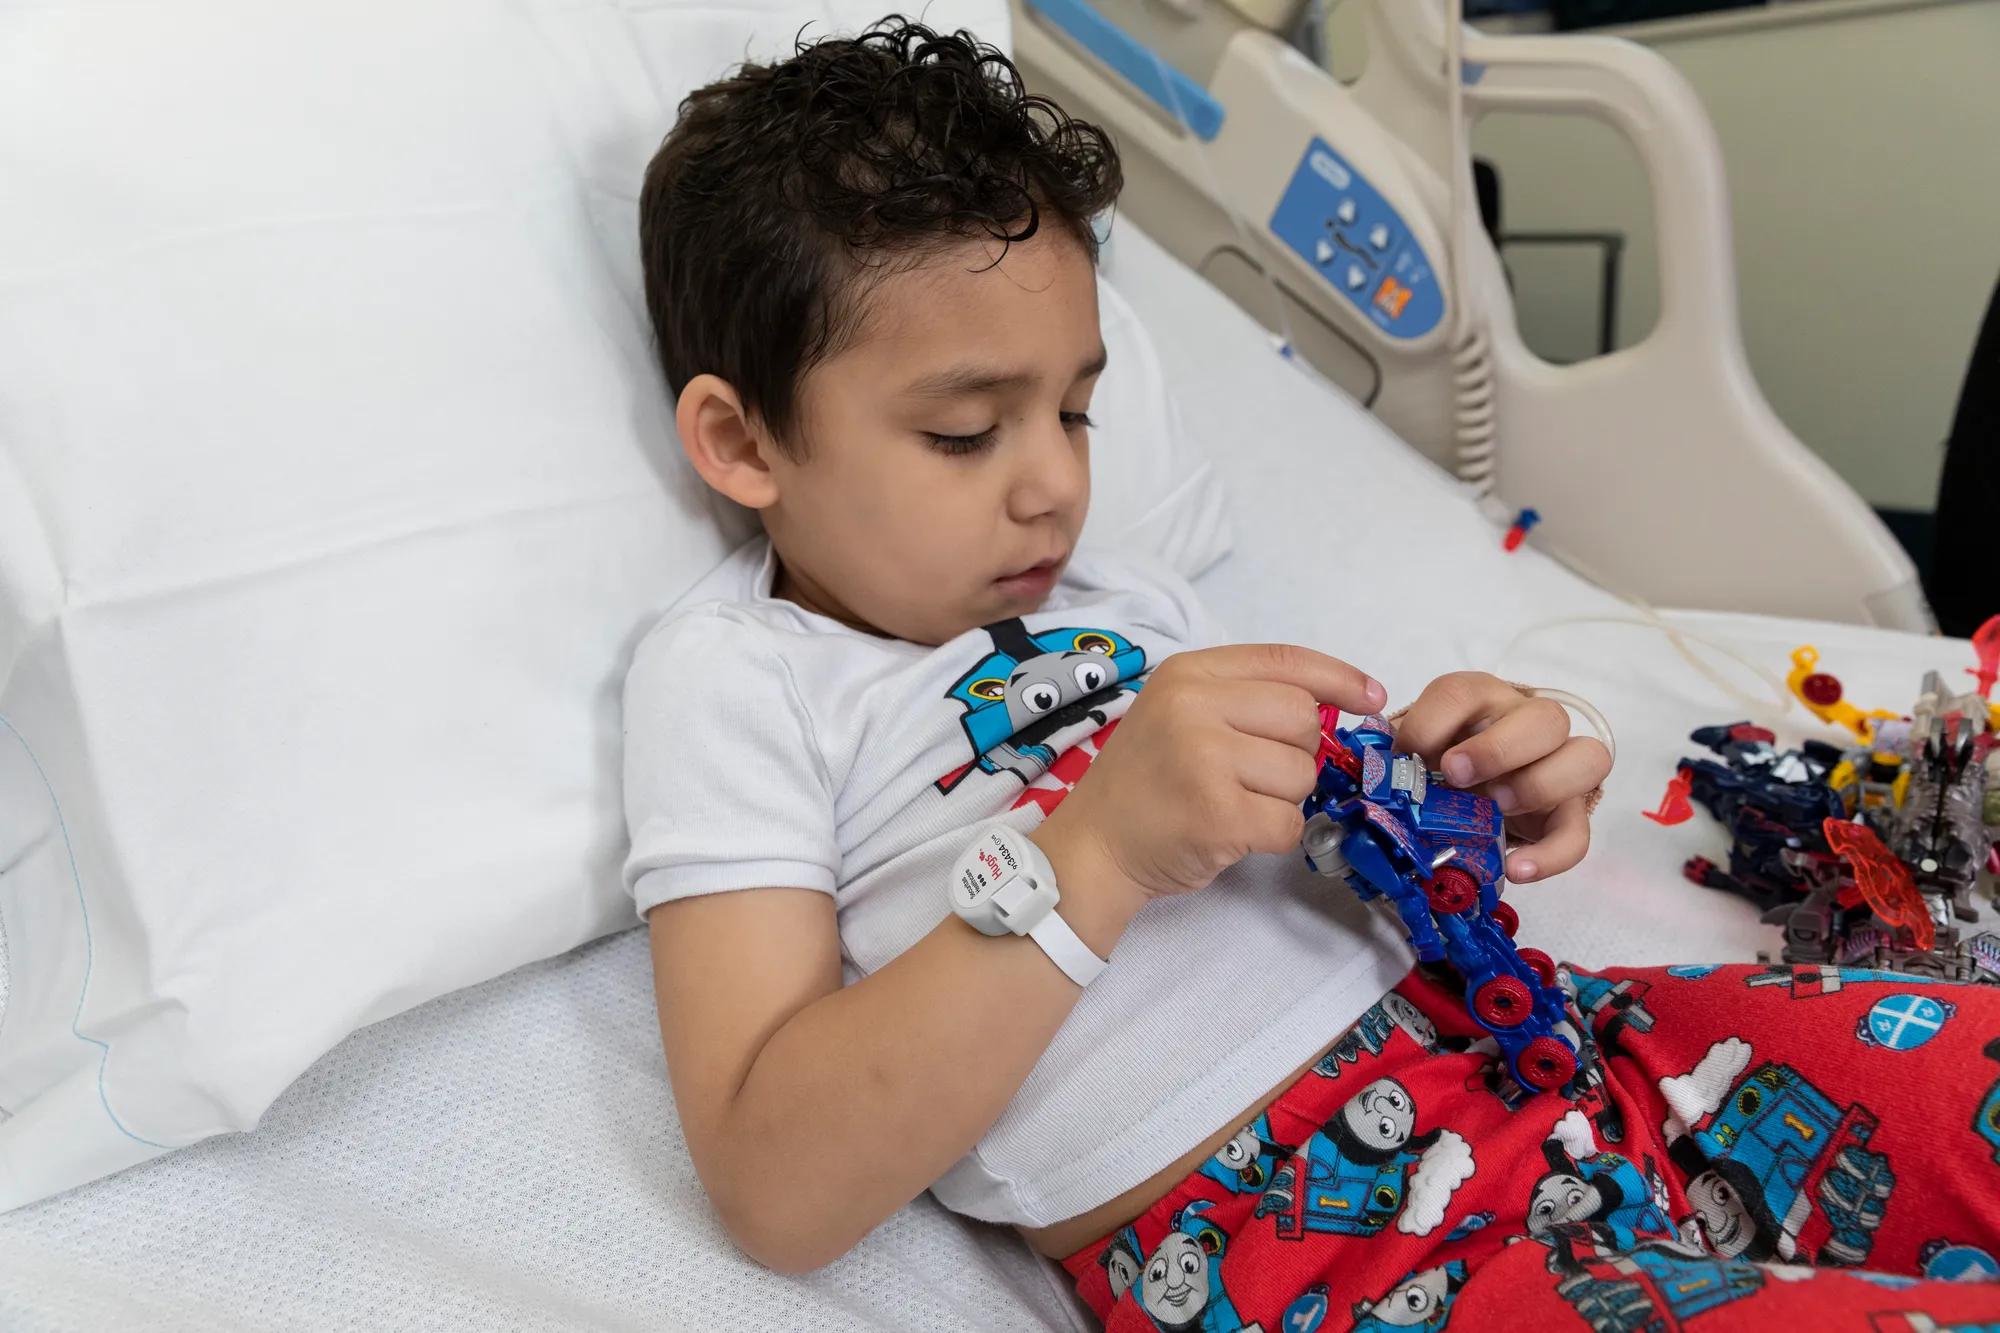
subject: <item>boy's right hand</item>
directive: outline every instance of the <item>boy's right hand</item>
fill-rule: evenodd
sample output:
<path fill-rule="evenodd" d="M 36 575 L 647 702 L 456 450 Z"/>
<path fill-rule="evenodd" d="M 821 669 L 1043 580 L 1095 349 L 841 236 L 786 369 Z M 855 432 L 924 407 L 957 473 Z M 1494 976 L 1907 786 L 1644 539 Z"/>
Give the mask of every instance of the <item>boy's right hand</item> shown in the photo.
<path fill-rule="evenodd" d="M 1054 838 L 1088 836 L 1126 879 L 1148 896 L 1190 893 L 1251 852 L 1285 853 L 1296 848 L 1304 826 L 1301 805 L 1317 784 L 1321 701 L 1359 715 L 1376 712 L 1387 702 L 1384 687 L 1344 661 L 1298 646 L 1244 643 L 1174 654 L 1153 669 L 1128 712 L 1076 787 L 1043 825 Z"/>

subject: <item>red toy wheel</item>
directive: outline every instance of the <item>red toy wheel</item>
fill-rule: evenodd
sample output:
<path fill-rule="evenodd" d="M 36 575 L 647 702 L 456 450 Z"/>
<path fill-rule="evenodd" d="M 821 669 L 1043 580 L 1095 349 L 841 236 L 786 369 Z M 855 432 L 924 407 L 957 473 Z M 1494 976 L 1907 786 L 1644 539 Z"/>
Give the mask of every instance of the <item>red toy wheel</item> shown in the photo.
<path fill-rule="evenodd" d="M 1806 677 L 1800 684 L 1800 693 L 1812 704 L 1823 707 L 1830 706 L 1840 700 L 1843 694 L 1843 688 L 1838 678 L 1828 673 L 1814 673 Z"/>
<path fill-rule="evenodd" d="M 1435 871 L 1427 888 L 1429 902 L 1435 913 L 1456 914 L 1475 906 L 1480 898 L 1478 881 L 1468 872 L 1458 867 L 1446 866 Z"/>
<path fill-rule="evenodd" d="M 1500 976 L 1487 981 L 1472 996 L 1473 1011 L 1478 1018 L 1493 1027 L 1512 1028 L 1526 1021 L 1532 1011 L 1532 996 L 1526 984 L 1513 976 Z"/>
<path fill-rule="evenodd" d="M 1516 1078 L 1525 1086 L 1541 1091 L 1558 1088 L 1574 1075 L 1577 1067 L 1576 1057 L 1566 1044 L 1554 1037 L 1544 1036 L 1531 1040 L 1516 1059 Z"/>
<path fill-rule="evenodd" d="M 1557 982 L 1556 966 L 1553 959 L 1546 952 L 1532 948 L 1523 948 L 1518 951 L 1521 959 L 1536 975 L 1544 986 L 1555 986 Z"/>
<path fill-rule="evenodd" d="M 1496 905 L 1491 914 L 1496 924 L 1509 939 L 1516 935 L 1519 923 L 1518 913 L 1511 905 L 1503 901 Z"/>

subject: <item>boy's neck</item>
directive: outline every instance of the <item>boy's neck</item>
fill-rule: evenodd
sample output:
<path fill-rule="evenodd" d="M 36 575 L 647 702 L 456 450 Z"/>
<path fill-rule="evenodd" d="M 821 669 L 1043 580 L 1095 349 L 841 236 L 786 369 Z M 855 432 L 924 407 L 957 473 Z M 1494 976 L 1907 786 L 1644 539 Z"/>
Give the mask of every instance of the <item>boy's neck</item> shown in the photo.
<path fill-rule="evenodd" d="M 790 601 L 806 610 L 833 620 L 861 632 L 884 638 L 891 637 L 866 622 L 849 610 L 807 576 L 798 575 L 774 550 L 776 569 L 771 595 L 775 598 Z"/>

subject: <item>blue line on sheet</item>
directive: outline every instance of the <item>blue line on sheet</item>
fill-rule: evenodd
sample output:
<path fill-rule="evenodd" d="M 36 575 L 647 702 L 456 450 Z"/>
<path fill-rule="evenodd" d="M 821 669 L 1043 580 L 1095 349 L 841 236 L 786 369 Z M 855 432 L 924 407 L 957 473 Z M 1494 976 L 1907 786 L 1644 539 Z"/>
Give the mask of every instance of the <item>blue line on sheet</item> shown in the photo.
<path fill-rule="evenodd" d="M 102 1108 L 113 1125 L 130 1139 L 150 1147 L 168 1149 L 174 1146 L 144 1138 L 127 1128 L 110 1108 L 104 1082 L 110 1044 L 82 1033 L 79 1024 L 91 976 L 94 953 L 88 911 L 67 823 L 53 785 L 32 748 L 20 732 L 4 714 L 0 714 L 0 725 L 13 735 L 33 765 L 49 797 L 63 840 L 84 928 L 85 957 L 84 975 L 70 1029 L 75 1037 L 100 1049 L 97 1084 Z M 11 978 L 10 990 L 20 982 L 17 968 Z"/>

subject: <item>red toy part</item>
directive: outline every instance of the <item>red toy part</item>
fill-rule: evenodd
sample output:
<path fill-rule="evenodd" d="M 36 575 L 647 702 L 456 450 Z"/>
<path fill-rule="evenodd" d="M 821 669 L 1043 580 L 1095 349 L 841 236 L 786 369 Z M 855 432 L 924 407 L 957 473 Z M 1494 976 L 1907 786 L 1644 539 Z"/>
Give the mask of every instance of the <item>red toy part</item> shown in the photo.
<path fill-rule="evenodd" d="M 1840 701 L 1845 691 L 1838 678 L 1828 673 L 1814 673 L 1806 677 L 1800 684 L 1800 691 L 1808 702 L 1821 707 L 1830 707 Z"/>
<path fill-rule="evenodd" d="M 1435 871 L 1427 888 L 1427 896 L 1434 911 L 1447 915 L 1461 913 L 1474 906 L 1479 901 L 1479 883 L 1473 875 L 1459 867 L 1447 866 Z"/>
<path fill-rule="evenodd" d="M 1978 692 L 1983 699 L 1991 700 L 1991 692 L 2000 674 L 2000 615 L 1995 615 L 1982 624 L 1971 636 L 1979 664 L 1977 669 L 1967 669 L 1978 680 Z"/>
<path fill-rule="evenodd" d="M 1503 901 L 1496 904 L 1491 913 L 1492 918 L 1505 935 L 1511 938 L 1517 933 L 1519 922 L 1518 913 L 1511 905 Z M 2000 847 L 1996 847 L 1993 854 L 1996 860 L 2000 860 Z"/>
<path fill-rule="evenodd" d="M 1575 1074 L 1577 1065 L 1575 1054 L 1561 1041 L 1551 1036 L 1541 1036 L 1533 1039 L 1524 1047 L 1516 1061 L 1516 1074 L 1521 1083 L 1538 1091 L 1544 1091 L 1560 1087 Z"/>
<path fill-rule="evenodd" d="M 1829 816 L 1822 826 L 1830 848 L 1850 863 L 1858 890 L 1876 916 L 1894 928 L 1908 931 L 1916 950 L 1930 950 L 1935 944 L 1935 929 L 1907 866 L 1889 851 L 1870 827 Z"/>
<path fill-rule="evenodd" d="M 1661 802 L 1657 809 L 1643 812 L 1648 819 L 1665 826 L 1677 825 L 1688 821 L 1692 816 L 1693 810 L 1690 798 L 1693 776 L 1685 769 L 1680 769 L 1668 783 Z"/>
<path fill-rule="evenodd" d="M 1518 1026 L 1529 1018 L 1532 1012 L 1532 996 L 1526 984 L 1512 976 L 1501 975 L 1486 981 L 1472 996 L 1472 1008 L 1477 1017 L 1493 1027 L 1510 1028 Z"/>
<path fill-rule="evenodd" d="M 1521 947 L 1518 951 L 1522 960 L 1536 975 L 1544 986 L 1553 986 L 1557 984 L 1557 972 L 1555 963 L 1549 954 L 1538 949 Z"/>
<path fill-rule="evenodd" d="M 1358 755 L 1335 739 L 1340 712 L 1337 707 L 1323 703 L 1318 706 L 1320 725 L 1320 741 L 1315 760 L 1316 769 L 1330 759 L 1358 786 L 1362 780 L 1362 767 Z"/>

